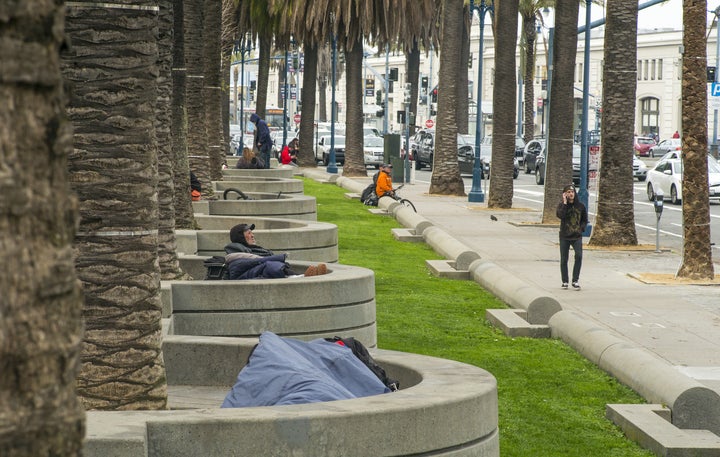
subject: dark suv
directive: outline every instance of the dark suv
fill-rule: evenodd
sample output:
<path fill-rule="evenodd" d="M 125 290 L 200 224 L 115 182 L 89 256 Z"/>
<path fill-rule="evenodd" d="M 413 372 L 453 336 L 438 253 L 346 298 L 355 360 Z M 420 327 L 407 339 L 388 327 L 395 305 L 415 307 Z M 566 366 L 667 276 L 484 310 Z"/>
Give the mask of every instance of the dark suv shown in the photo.
<path fill-rule="evenodd" d="M 420 129 L 410 140 L 410 147 L 412 156 L 415 161 L 415 169 L 420 170 L 424 164 L 431 168 L 433 165 L 433 160 L 435 136 L 435 129 Z"/>

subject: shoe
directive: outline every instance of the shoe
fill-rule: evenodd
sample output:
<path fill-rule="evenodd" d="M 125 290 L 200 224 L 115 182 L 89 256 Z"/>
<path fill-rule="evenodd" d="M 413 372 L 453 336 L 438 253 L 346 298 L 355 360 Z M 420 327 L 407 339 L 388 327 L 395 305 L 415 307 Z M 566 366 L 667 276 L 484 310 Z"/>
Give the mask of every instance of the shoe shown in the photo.
<path fill-rule="evenodd" d="M 317 265 L 317 275 L 324 275 L 328 273 L 327 266 L 325 265 L 327 264 L 321 263 Z"/>
<path fill-rule="evenodd" d="M 581 290 L 579 289 L 581 288 L 578 282 L 576 281 L 575 280 L 572 284 L 573 289 L 577 290 Z"/>
<path fill-rule="evenodd" d="M 568 289 L 568 283 L 562 283 L 562 289 Z"/>
<path fill-rule="evenodd" d="M 304 274 L 304 276 L 308 277 L 312 276 L 316 276 L 318 274 L 317 269 L 317 267 L 313 265 L 310 265 L 306 270 Z"/>

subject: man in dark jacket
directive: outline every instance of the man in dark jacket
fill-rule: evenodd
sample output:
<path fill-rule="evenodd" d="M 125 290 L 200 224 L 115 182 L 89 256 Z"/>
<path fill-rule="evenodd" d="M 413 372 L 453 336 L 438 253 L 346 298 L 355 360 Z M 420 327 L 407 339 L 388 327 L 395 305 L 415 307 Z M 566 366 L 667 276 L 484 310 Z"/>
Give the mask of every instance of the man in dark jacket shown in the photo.
<path fill-rule="evenodd" d="M 572 245 L 574 252 L 574 261 L 572 277 L 572 288 L 580 291 L 579 278 L 582 262 L 582 237 L 588 222 L 588 217 L 586 207 L 578 200 L 574 185 L 569 185 L 564 187 L 561 201 L 557 208 L 556 214 L 560 221 L 559 243 L 560 247 L 560 264 L 562 283 L 562 289 L 568 289 L 568 270 L 569 250 Z"/>
<path fill-rule="evenodd" d="M 225 260 L 228 267 L 229 279 L 283 278 L 298 275 L 291 270 L 290 265 L 286 262 L 287 254 L 277 254 L 256 244 L 253 232 L 255 224 L 239 224 L 231 228 L 230 233 L 231 243 L 225 246 L 226 256 Z M 305 272 L 305 276 L 321 275 L 327 273 L 327 268 L 325 264 L 311 265 Z"/>
<path fill-rule="evenodd" d="M 250 120 L 255 126 L 256 130 L 255 134 L 256 144 L 261 153 L 261 157 L 265 165 L 265 168 L 269 168 L 270 158 L 270 153 L 272 145 L 272 141 L 269 129 L 265 121 L 259 117 L 255 112 L 250 116 Z"/>

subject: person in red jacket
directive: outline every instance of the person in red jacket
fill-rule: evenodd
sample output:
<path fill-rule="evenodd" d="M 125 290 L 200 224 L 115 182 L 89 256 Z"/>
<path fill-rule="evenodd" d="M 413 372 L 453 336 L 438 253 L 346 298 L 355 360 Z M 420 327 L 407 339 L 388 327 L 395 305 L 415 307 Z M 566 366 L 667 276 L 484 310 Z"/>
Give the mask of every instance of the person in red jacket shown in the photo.
<path fill-rule="evenodd" d="M 392 170 L 392 164 L 382 164 L 380 167 L 380 173 L 379 173 L 376 185 L 376 192 L 378 199 L 384 196 L 394 196 L 394 191 L 392 187 L 392 180 L 391 176 Z"/>

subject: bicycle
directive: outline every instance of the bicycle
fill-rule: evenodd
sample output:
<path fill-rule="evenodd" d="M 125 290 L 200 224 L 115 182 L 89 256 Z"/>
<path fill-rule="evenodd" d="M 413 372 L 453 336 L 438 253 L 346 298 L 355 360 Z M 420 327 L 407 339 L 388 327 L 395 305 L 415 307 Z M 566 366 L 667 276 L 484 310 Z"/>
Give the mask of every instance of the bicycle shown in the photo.
<path fill-rule="evenodd" d="M 388 194 L 382 195 L 392 198 L 399 203 L 404 206 L 410 208 L 415 212 L 417 212 L 415 207 L 413 203 L 409 200 L 398 196 L 397 191 L 403 188 L 405 184 L 403 184 L 396 188 L 395 188 L 392 194 Z"/>
<path fill-rule="evenodd" d="M 257 199 L 247 195 L 239 189 L 235 188 L 227 188 L 223 193 L 223 200 L 229 200 L 228 194 L 232 192 L 237 193 L 239 196 L 235 200 L 255 200 Z M 282 194 L 282 190 L 276 194 L 276 199 L 280 199 Z"/>

